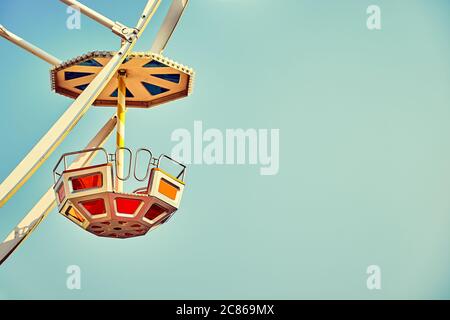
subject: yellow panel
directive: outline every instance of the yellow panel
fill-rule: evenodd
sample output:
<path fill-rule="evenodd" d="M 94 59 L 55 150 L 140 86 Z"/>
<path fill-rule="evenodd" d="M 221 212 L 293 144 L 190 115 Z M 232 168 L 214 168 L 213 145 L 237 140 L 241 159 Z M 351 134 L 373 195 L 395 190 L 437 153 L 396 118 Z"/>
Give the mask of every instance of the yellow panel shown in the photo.
<path fill-rule="evenodd" d="M 85 221 L 84 217 L 74 208 L 72 207 L 68 207 L 70 208 L 66 211 L 66 215 L 73 217 L 73 218 L 82 223 Z"/>

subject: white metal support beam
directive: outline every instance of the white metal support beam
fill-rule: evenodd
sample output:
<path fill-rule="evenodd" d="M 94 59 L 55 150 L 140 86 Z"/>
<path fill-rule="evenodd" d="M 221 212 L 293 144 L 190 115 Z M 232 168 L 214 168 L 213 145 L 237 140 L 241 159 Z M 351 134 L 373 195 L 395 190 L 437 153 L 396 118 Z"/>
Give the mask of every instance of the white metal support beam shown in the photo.
<path fill-rule="evenodd" d="M 56 201 L 53 187 L 50 187 L 48 190 L 37 203 L 29 212 L 25 217 L 0 245 L 0 265 L 20 246 L 35 229 L 47 216 L 56 206 Z M 89 143 L 86 147 L 86 149 L 92 149 L 102 147 L 114 130 L 117 122 L 117 117 L 113 116 L 106 123 L 97 134 Z M 68 169 L 74 169 L 86 166 L 90 164 L 97 153 L 95 152 L 80 154 Z"/>
<path fill-rule="evenodd" d="M 0 207 L 4 205 L 21 187 L 47 159 L 65 138 L 91 106 L 98 96 L 116 73 L 125 59 L 131 52 L 138 39 L 146 27 L 159 6 L 160 1 L 154 0 L 149 0 L 136 26 L 131 42 L 125 41 L 120 49 L 77 99 L 73 103 L 29 153 L 0 185 Z"/>
<path fill-rule="evenodd" d="M 79 10 L 83 14 L 104 26 L 111 30 L 112 32 L 121 37 L 126 41 L 130 41 L 133 34 L 134 30 L 120 23 L 121 22 L 114 21 L 99 13 L 78 1 L 74 0 L 59 0 L 69 6 L 70 6 Z"/>
<path fill-rule="evenodd" d="M 72 0 L 59 0 L 69 6 L 70 6 L 79 10 L 83 14 L 96 21 L 106 27 L 110 29 L 111 29 L 117 24 L 114 21 L 106 17 L 92 9 L 83 4 L 78 1 Z"/>
<path fill-rule="evenodd" d="M 158 32 L 154 42 L 151 49 L 151 52 L 158 53 L 162 53 L 167 45 L 167 44 L 174 32 L 188 4 L 189 0 L 173 0 L 166 17 Z"/>
<path fill-rule="evenodd" d="M 42 59 L 52 65 L 57 65 L 61 64 L 61 60 L 60 60 L 39 48 L 29 43 L 13 33 L 8 30 L 2 25 L 0 25 L 0 36 L 20 47 L 32 54 Z"/>
<path fill-rule="evenodd" d="M 137 24 L 136 25 L 135 29 L 137 32 L 137 36 L 140 37 L 140 36 L 146 28 L 151 19 L 159 7 L 161 0 L 148 0 L 146 5 L 140 18 Z"/>

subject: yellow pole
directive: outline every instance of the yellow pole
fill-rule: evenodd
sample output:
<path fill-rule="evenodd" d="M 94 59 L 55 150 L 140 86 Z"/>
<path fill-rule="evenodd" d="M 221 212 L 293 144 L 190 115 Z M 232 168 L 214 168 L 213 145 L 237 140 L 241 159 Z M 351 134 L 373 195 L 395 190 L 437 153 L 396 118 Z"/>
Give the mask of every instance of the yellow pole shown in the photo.
<path fill-rule="evenodd" d="M 125 148 L 125 132 L 126 110 L 126 82 L 125 84 L 126 72 L 123 70 L 119 70 L 118 77 L 118 92 L 117 115 L 117 133 L 116 144 L 117 148 Z M 120 149 L 117 153 L 116 166 L 117 170 L 116 175 L 116 192 L 123 192 L 123 181 L 117 178 L 119 177 L 123 178 L 124 168 L 124 151 Z"/>

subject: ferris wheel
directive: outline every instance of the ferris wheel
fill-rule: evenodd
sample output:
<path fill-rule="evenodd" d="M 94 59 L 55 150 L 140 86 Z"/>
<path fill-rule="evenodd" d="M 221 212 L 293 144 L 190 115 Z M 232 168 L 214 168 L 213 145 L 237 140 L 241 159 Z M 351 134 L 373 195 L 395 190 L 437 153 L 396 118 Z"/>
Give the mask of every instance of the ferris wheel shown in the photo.
<path fill-rule="evenodd" d="M 64 3 L 77 9 L 83 14 L 111 30 L 122 41 L 118 51 L 96 51 L 81 55 L 64 62 L 19 37 L 0 25 L 0 36 L 42 59 L 51 65 L 51 85 L 54 92 L 75 100 L 58 120 L 0 185 L 0 208 L 4 205 L 28 180 L 49 157 L 66 137 L 91 106 L 116 107 L 116 114 L 105 123 L 84 149 L 62 154 L 53 171 L 54 183 L 17 226 L 0 245 L 0 264 L 4 262 L 35 229 L 55 207 L 65 217 L 83 229 L 97 236 L 124 239 L 143 235 L 167 222 L 179 208 L 185 185 L 186 166 L 164 154 L 155 157 L 147 146 L 133 152 L 125 145 L 126 111 L 132 108 L 149 108 L 189 96 L 192 92 L 195 71 L 162 55 L 187 6 L 189 0 L 174 0 L 149 52 L 133 52 L 133 48 L 159 7 L 161 0 L 149 0 L 134 28 L 112 20 L 77 1 L 71 0 L 59 0 Z M 112 133 L 116 128 L 116 151 L 110 154 L 102 147 Z M 132 180 L 141 186 L 135 189 L 125 191 L 125 186 Z M 137 167 L 144 163 L 144 174 L 139 174 Z M 164 169 L 167 164 L 178 169 L 174 172 Z M 101 158 L 99 163 L 92 161 Z"/>

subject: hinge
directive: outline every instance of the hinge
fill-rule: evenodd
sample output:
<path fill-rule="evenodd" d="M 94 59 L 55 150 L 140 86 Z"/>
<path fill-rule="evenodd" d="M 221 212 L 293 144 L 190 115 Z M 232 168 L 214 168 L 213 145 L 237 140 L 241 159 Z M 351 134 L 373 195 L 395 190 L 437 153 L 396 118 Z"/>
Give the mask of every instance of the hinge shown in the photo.
<path fill-rule="evenodd" d="M 112 29 L 113 33 L 120 36 L 120 37 L 129 42 L 133 42 L 131 41 L 137 36 L 138 32 L 135 28 L 130 28 L 118 22 L 115 22 L 115 26 Z"/>

